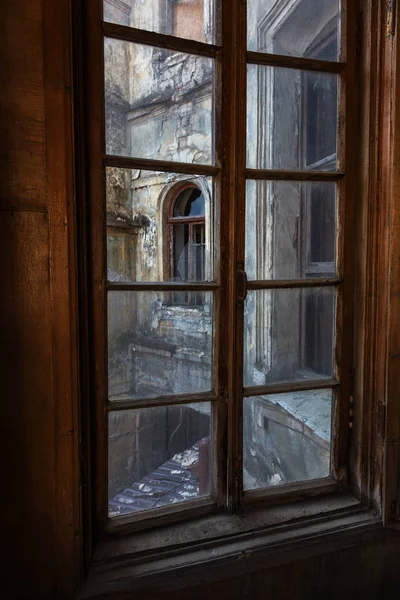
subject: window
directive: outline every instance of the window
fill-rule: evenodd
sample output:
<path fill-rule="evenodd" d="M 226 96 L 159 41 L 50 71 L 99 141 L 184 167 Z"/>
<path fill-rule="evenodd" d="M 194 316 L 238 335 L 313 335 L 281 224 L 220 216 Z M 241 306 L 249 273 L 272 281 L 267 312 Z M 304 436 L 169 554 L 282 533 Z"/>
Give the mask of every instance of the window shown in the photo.
<path fill-rule="evenodd" d="M 187 514 L 218 508 L 229 511 L 287 491 L 346 489 L 348 454 L 348 384 L 352 326 L 346 308 L 351 296 L 352 274 L 344 261 L 347 219 L 352 220 L 345 200 L 352 183 L 348 168 L 354 158 L 349 149 L 345 155 L 345 118 L 352 118 L 353 105 L 345 94 L 347 41 L 351 36 L 342 0 L 238 0 L 124 1 L 101 0 L 89 11 L 94 23 L 104 20 L 102 29 L 91 26 L 89 59 L 90 145 L 89 149 L 92 232 L 93 297 L 97 456 L 97 525 L 101 531 L 148 519 L 153 523 Z"/>
<path fill-rule="evenodd" d="M 170 261 L 170 270 L 171 280 L 191 282 L 200 282 L 205 280 L 205 200 L 200 188 L 185 184 L 184 189 L 180 188 L 177 197 L 172 200 L 169 211 L 168 222 L 169 227 L 168 236 L 168 242 L 171 254 Z M 173 296 L 173 302 L 199 306 L 204 302 L 201 292 L 193 293 L 188 292 L 180 294 L 175 292 Z"/>

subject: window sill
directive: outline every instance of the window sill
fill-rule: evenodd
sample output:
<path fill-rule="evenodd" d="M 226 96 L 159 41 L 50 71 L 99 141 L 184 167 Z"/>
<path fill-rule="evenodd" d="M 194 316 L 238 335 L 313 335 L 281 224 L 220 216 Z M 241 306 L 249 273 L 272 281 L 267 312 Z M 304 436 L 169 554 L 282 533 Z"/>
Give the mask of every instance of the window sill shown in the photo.
<path fill-rule="evenodd" d="M 193 584 L 196 580 L 196 573 L 207 570 L 207 581 L 217 581 L 231 576 L 233 567 L 236 575 L 264 569 L 362 543 L 387 535 L 377 514 L 367 510 L 354 498 L 348 495 L 333 495 L 323 498 L 318 498 L 267 508 L 250 509 L 239 515 L 214 514 L 202 517 L 193 521 L 172 525 L 123 537 L 112 536 L 97 547 L 87 580 L 79 598 L 117 598 L 127 593 L 145 590 L 153 593 L 170 591 Z"/>

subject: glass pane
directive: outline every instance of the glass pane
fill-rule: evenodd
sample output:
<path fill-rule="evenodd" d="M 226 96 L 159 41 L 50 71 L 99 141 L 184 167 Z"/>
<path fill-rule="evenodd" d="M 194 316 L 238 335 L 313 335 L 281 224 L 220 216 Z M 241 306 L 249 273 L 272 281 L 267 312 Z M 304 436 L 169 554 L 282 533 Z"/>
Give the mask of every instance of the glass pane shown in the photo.
<path fill-rule="evenodd" d="M 219 0 L 126 0 L 115 2 L 115 0 L 104 0 L 104 20 L 110 22 L 154 32 L 209 43 L 215 43 L 215 9 Z"/>
<path fill-rule="evenodd" d="M 108 366 L 109 400 L 114 401 L 137 398 L 149 398 L 157 396 L 204 392 L 212 390 L 212 369 L 213 317 L 212 292 L 131 292 L 108 292 Z"/>
<path fill-rule="evenodd" d="M 297 279 L 315 277 L 333 277 L 336 273 L 336 221 L 337 217 L 336 198 L 336 184 L 327 182 L 257 181 L 248 179 L 246 194 L 246 272 L 249 279 Z"/>
<path fill-rule="evenodd" d="M 208 177 L 116 168 L 106 168 L 107 207 L 107 279 L 112 282 L 213 281 L 213 247 L 214 241 L 213 216 L 214 180 Z M 185 224 L 179 223 L 180 216 L 185 217 Z"/>
<path fill-rule="evenodd" d="M 245 386 L 263 385 L 269 383 L 299 381 L 333 377 L 334 318 L 335 314 L 335 288 L 320 288 L 287 289 L 252 291 L 248 293 L 245 306 L 244 373 Z"/>
<path fill-rule="evenodd" d="M 312 72 L 285 68 L 248 65 L 247 94 L 247 164 L 249 168 L 298 170 L 302 169 L 332 171 L 337 170 L 337 126 L 338 78 L 336 74 Z"/>
<path fill-rule="evenodd" d="M 186 217 L 205 216 L 205 206 L 203 194 L 200 189 L 189 188 L 181 192 L 174 204 L 173 215 L 175 217 Z"/>
<path fill-rule="evenodd" d="M 244 489 L 248 490 L 322 478 L 330 475 L 332 403 L 332 390 L 327 389 L 297 392 L 292 392 L 254 397 L 244 399 L 243 414 L 243 467 Z"/>
<path fill-rule="evenodd" d="M 338 60 L 339 32 L 340 21 L 339 6 L 339 0 L 247 0 L 248 10 L 248 49 L 253 51 L 334 61 Z"/>
<path fill-rule="evenodd" d="M 191 163 L 210 164 L 214 161 L 213 138 L 213 85 L 214 63 L 212 59 L 114 39 L 105 38 L 105 105 L 106 127 L 106 150 L 108 154 Z"/>
<path fill-rule="evenodd" d="M 211 403 L 197 403 L 186 405 L 179 405 L 113 412 L 109 413 L 109 516 L 112 517 L 165 506 L 209 495 L 210 491 L 211 469 Z"/>

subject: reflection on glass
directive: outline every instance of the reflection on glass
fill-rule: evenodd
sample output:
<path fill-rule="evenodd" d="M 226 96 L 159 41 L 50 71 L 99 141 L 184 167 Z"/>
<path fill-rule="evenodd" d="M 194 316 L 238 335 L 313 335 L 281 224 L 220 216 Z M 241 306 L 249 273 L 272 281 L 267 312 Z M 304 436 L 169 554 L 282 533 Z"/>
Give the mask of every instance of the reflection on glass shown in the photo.
<path fill-rule="evenodd" d="M 264 385 L 269 383 L 299 381 L 333 377 L 334 318 L 335 314 L 335 289 L 328 287 L 314 288 L 252 291 L 248 293 L 245 306 L 244 371 L 244 386 Z"/>
<path fill-rule="evenodd" d="M 166 506 L 210 495 L 211 457 L 211 403 L 197 403 L 186 405 L 178 405 L 112 412 L 109 415 L 109 516 L 113 517 Z"/>
<path fill-rule="evenodd" d="M 212 315 L 212 292 L 124 292 L 115 291 L 108 294 L 108 367 L 109 397 L 110 401 L 210 391 L 212 387 L 212 344 L 213 336 Z"/>
<path fill-rule="evenodd" d="M 113 39 L 105 38 L 105 104 L 106 126 L 106 150 L 108 154 L 190 163 L 211 164 L 213 160 L 213 112 L 212 107 L 214 63 L 213 59 Z"/>
<path fill-rule="evenodd" d="M 107 210 L 107 279 L 113 282 L 150 282 L 165 281 L 188 282 L 209 281 L 213 279 L 213 179 L 209 177 L 116 168 L 106 168 Z"/>
<path fill-rule="evenodd" d="M 315 277 L 333 277 L 336 273 L 336 183 L 325 182 L 261 181 L 247 180 L 246 196 L 246 272 L 249 279 L 297 279 Z"/>
<path fill-rule="evenodd" d="M 253 51 L 334 61 L 338 60 L 338 49 L 340 18 L 339 7 L 339 0 L 247 0 L 248 49 Z"/>
<path fill-rule="evenodd" d="M 113 0 L 104 0 L 104 20 L 110 22 L 145 30 L 208 43 L 215 43 L 215 10 L 218 0 L 125 0 L 117 3 Z"/>
<path fill-rule="evenodd" d="M 243 414 L 243 469 L 244 489 L 249 490 L 323 478 L 330 475 L 332 403 L 332 391 L 328 389 L 286 393 L 254 397 L 244 399 Z"/>
<path fill-rule="evenodd" d="M 315 170 L 332 171 L 337 169 L 337 127 L 338 75 L 328 73 L 320 73 L 276 67 L 269 67 L 250 64 L 248 68 L 247 87 L 247 167 L 253 168 L 299 170 Z"/>

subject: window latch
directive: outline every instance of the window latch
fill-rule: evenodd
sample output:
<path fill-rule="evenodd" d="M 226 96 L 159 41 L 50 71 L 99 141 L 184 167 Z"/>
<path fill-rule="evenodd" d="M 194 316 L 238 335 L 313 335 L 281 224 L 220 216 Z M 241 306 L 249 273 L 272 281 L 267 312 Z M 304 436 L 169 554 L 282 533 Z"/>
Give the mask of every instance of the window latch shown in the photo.
<path fill-rule="evenodd" d="M 244 304 L 247 296 L 247 277 L 246 273 L 244 269 L 244 265 L 240 264 L 239 263 L 237 273 L 237 301 L 239 305 Z"/>

